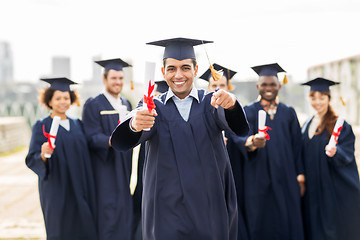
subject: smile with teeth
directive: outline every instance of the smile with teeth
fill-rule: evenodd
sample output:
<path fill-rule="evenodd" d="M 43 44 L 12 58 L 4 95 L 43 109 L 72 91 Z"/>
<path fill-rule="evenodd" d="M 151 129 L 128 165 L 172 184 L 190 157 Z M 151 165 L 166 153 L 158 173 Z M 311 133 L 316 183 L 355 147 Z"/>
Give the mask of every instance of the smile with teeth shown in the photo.
<path fill-rule="evenodd" d="M 181 85 L 185 84 L 185 81 L 174 81 L 173 83 L 178 86 L 182 86 Z"/>

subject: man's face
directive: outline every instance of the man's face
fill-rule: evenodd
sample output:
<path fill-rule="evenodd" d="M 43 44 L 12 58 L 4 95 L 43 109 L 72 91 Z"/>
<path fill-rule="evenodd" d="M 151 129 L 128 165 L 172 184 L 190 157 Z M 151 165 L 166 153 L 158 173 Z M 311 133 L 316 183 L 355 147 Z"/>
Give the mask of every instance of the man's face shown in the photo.
<path fill-rule="evenodd" d="M 193 81 L 197 74 L 198 68 L 197 64 L 194 69 L 193 63 L 191 59 L 177 60 L 172 58 L 168 58 L 165 63 L 165 67 L 162 67 L 162 71 L 164 78 L 171 89 L 175 95 L 181 99 L 185 98 L 189 94 L 192 89 Z"/>
<path fill-rule="evenodd" d="M 261 76 L 257 84 L 257 88 L 262 99 L 269 101 L 274 101 L 277 96 L 279 89 L 280 91 L 281 86 L 276 76 Z"/>
<path fill-rule="evenodd" d="M 223 77 L 217 81 L 214 81 L 212 77 L 211 78 L 210 76 L 208 89 L 210 92 L 215 91 L 216 88 L 222 89 L 228 91 L 228 87 L 227 80 L 225 76 L 221 76 Z"/>
<path fill-rule="evenodd" d="M 106 91 L 110 93 L 112 95 L 116 96 L 120 94 L 122 90 L 123 86 L 124 79 L 124 75 L 123 71 L 118 71 L 111 69 L 108 72 L 108 74 L 106 80 L 103 76 L 103 80 L 105 87 Z"/>

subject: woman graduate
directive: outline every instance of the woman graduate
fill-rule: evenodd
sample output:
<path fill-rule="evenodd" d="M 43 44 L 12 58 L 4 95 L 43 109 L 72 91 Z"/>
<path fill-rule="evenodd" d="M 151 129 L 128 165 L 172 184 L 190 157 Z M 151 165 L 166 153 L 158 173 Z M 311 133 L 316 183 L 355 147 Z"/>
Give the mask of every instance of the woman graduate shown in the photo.
<path fill-rule="evenodd" d="M 304 198 L 304 219 L 307 239 L 312 240 L 336 240 L 352 240 L 360 238 L 360 187 L 358 171 L 354 155 L 354 146 L 355 138 L 351 126 L 345 121 L 337 139 L 337 144 L 334 148 L 328 145 L 329 140 L 333 132 L 334 127 L 338 117 L 330 105 L 331 94 L 328 87 L 339 83 L 322 78 L 317 78 L 303 84 L 311 87 L 309 96 L 311 105 L 316 112 L 304 125 L 302 129 L 303 153 L 306 181 L 306 190 Z"/>
<path fill-rule="evenodd" d="M 53 111 L 50 115 L 36 122 L 33 127 L 31 140 L 28 154 L 26 158 L 26 165 L 39 176 L 39 187 L 40 201 L 44 217 L 47 239 L 97 239 L 95 220 L 95 197 L 93 176 L 88 149 L 80 120 L 69 118 L 66 113 L 70 106 L 78 100 L 77 96 L 74 91 L 70 91 L 69 85 L 76 83 L 66 78 L 53 78 L 49 79 L 40 79 L 52 85 L 40 94 L 40 102 Z M 54 146 L 48 139 L 51 125 L 55 116 L 59 116 L 61 118 Z"/>

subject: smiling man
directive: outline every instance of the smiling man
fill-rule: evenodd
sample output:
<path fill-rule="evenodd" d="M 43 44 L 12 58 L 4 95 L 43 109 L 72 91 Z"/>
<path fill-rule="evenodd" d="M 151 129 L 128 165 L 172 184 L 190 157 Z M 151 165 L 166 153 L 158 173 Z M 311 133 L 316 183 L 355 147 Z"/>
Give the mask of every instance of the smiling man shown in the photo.
<path fill-rule="evenodd" d="M 156 107 L 151 113 L 146 109 L 140 108 L 132 112 L 131 117 L 117 127 L 112 136 L 111 141 L 113 147 L 124 152 L 147 140 L 144 169 L 143 204 L 143 238 L 147 240 L 152 239 L 160 240 L 179 239 L 195 240 L 202 239 L 230 239 L 235 240 L 237 235 L 237 214 L 236 193 L 229 160 L 223 139 L 222 130 L 227 130 L 239 135 L 246 135 L 248 131 L 248 126 L 244 111 L 234 95 L 223 90 L 211 93 L 196 89 L 193 83 L 198 71 L 193 46 L 201 44 L 201 40 L 178 38 L 148 43 L 165 47 L 162 72 L 170 90 L 154 99 Z"/>
<path fill-rule="evenodd" d="M 244 107 L 250 126 L 250 131 L 247 137 L 239 139 L 239 150 L 243 159 L 244 188 L 243 197 L 245 218 L 250 239 L 255 240 L 300 240 L 304 239 L 300 205 L 300 192 L 304 192 L 304 182 L 303 167 L 300 154 L 301 148 L 301 132 L 298 120 L 294 109 L 280 102 L 277 96 L 281 86 L 277 74 L 285 71 L 277 64 L 277 63 L 251 67 L 259 76 L 257 87 L 261 99 Z M 258 110 L 266 110 L 266 125 L 272 129 L 267 131 L 269 136 L 268 140 L 258 134 Z"/>
<path fill-rule="evenodd" d="M 95 62 L 104 67 L 103 82 L 105 88 L 104 92 L 93 98 L 88 99 L 84 106 L 82 119 L 84 124 L 84 128 L 90 151 L 95 176 L 98 208 L 97 221 L 100 240 L 106 240 L 119 239 L 130 240 L 132 233 L 132 199 L 129 186 L 130 181 L 131 169 L 132 150 L 122 153 L 116 151 L 111 147 L 109 139 L 112 132 L 118 124 L 118 122 L 124 118 L 127 112 L 132 110 L 130 102 L 120 95 L 123 87 L 124 79 L 123 67 L 131 66 L 119 58 L 100 61 Z"/>

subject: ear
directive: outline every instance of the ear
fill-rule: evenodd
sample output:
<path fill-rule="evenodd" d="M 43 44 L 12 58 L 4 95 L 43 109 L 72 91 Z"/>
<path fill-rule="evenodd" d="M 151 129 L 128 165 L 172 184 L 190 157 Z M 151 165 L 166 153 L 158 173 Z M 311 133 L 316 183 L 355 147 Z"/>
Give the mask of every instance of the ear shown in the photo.
<path fill-rule="evenodd" d="M 165 77 L 165 71 L 164 67 L 161 67 L 161 71 L 165 80 L 166 80 Z"/>
<path fill-rule="evenodd" d="M 194 77 L 196 77 L 198 72 L 198 65 L 196 65 L 194 69 Z"/>
<path fill-rule="evenodd" d="M 103 83 L 105 84 L 107 81 L 108 80 L 104 77 L 106 76 L 103 76 Z"/>

